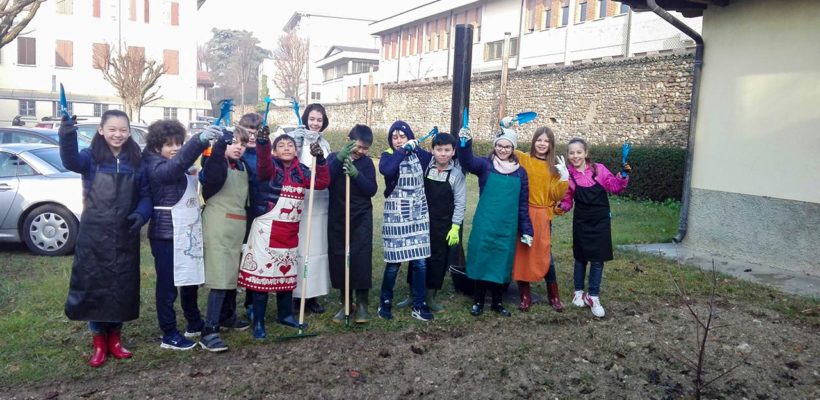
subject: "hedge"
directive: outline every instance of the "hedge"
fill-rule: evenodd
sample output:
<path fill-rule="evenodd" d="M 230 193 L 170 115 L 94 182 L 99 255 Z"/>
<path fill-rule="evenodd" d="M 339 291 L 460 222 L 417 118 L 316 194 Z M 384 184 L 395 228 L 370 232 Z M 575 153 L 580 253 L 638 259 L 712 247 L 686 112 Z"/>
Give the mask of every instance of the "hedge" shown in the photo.
<path fill-rule="evenodd" d="M 629 157 L 629 161 L 633 171 L 630 177 L 630 184 L 622 195 L 637 199 L 646 199 L 656 201 L 665 201 L 669 199 L 680 201 L 682 188 L 686 153 L 685 149 L 670 147 L 642 146 L 633 145 Z M 621 145 L 591 145 L 589 149 L 590 156 L 594 162 L 603 164 L 615 174 L 620 170 L 621 154 Z M 374 143 L 371 149 L 371 155 L 376 157 L 387 148 L 386 131 L 374 131 Z M 347 132 L 334 132 L 323 135 L 329 141 L 333 150 L 341 148 L 346 140 Z M 492 150 L 492 143 L 488 141 L 474 141 L 473 146 L 474 153 L 478 155 L 488 155 Z M 520 143 L 520 150 L 529 152 L 530 142 Z M 566 154 L 566 144 L 558 144 L 559 154 Z M 423 145 L 429 148 L 429 142 Z"/>

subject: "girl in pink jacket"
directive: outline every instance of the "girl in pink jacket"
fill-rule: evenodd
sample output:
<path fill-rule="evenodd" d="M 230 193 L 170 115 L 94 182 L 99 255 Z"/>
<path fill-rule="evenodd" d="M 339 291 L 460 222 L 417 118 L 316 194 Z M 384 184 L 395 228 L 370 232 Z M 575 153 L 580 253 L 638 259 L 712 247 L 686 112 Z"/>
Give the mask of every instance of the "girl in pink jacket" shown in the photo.
<path fill-rule="evenodd" d="M 616 176 L 602 164 L 592 162 L 589 157 L 587 144 L 583 139 L 575 138 L 568 143 L 569 187 L 560 205 L 561 209 L 566 212 L 572 209 L 574 202 L 573 228 L 574 282 L 575 290 L 573 304 L 579 307 L 590 307 L 593 315 L 600 318 L 606 314 L 599 300 L 600 285 L 602 280 L 604 262 L 613 259 L 608 193 L 617 194 L 623 191 L 628 183 L 628 172 L 632 171 L 628 164 L 622 165 L 621 173 Z M 584 288 L 587 262 L 590 264 L 589 283 L 589 292 L 585 295 Z"/>

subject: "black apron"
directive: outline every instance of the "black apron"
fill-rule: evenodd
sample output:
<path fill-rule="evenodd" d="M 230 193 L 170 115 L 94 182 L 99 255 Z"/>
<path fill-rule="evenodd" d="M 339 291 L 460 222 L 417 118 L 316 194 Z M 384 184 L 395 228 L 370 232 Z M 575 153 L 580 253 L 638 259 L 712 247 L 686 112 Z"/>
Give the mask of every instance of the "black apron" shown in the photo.
<path fill-rule="evenodd" d="M 363 289 L 370 289 L 372 285 L 372 266 L 373 228 L 372 205 L 370 197 L 362 193 L 351 177 L 351 190 L 350 215 L 351 219 L 350 246 L 350 286 L 352 290 Z M 337 176 L 332 177 L 329 190 L 328 225 L 327 233 L 329 265 L 331 284 L 334 289 L 345 289 L 345 176 L 343 173 Z"/>
<path fill-rule="evenodd" d="M 610 207 L 606 190 L 593 178 L 595 184 L 590 187 L 580 187 L 572 174 L 569 175 L 575 184 L 574 200 L 575 206 L 573 217 L 573 254 L 575 259 L 583 261 L 596 261 L 601 262 L 613 260 L 613 251 L 611 237 Z"/>
<path fill-rule="evenodd" d="M 452 226 L 452 219 L 455 207 L 454 200 L 454 193 L 449 181 L 452 170 L 448 170 L 446 178 L 444 182 L 428 179 L 427 175 L 433 167 L 426 170 L 424 182 L 425 193 L 428 203 L 430 223 L 431 256 L 428 260 L 426 271 L 426 288 L 440 290 L 449 265 L 450 251 L 446 237 Z M 410 278 L 410 271 L 408 267 L 408 278 Z"/>
<path fill-rule="evenodd" d="M 121 322 L 137 319 L 139 315 L 140 295 L 140 235 L 127 232 L 131 224 L 126 218 L 135 208 L 137 203 L 136 174 L 101 173 L 98 169 L 90 190 L 84 200 L 84 209 L 81 217 L 68 295 L 65 305 L 65 315 L 72 320 L 107 322 Z"/>

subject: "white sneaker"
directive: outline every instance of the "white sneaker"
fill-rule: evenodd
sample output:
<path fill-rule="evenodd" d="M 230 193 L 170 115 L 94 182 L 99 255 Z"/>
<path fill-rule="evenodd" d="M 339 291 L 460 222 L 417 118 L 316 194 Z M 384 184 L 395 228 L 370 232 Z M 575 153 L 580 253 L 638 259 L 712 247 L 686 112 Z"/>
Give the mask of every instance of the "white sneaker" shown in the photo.
<path fill-rule="evenodd" d="M 579 291 L 574 291 L 574 296 L 572 302 L 576 307 L 583 307 L 587 306 L 586 302 L 584 301 L 585 295 L 583 290 Z"/>
<path fill-rule="evenodd" d="M 589 300 L 591 301 L 591 310 L 594 316 L 601 318 L 605 316 L 605 311 L 601 304 L 598 296 L 589 296 Z"/>

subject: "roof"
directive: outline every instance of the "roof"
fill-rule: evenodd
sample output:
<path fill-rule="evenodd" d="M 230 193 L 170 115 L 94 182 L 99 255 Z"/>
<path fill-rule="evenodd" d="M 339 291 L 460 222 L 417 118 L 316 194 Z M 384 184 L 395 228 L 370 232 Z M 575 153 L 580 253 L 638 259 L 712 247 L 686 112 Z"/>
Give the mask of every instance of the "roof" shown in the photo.
<path fill-rule="evenodd" d="M 37 143 L 7 143 L 5 144 L 0 144 L 0 150 L 16 154 L 32 150 L 35 150 L 43 148 L 57 148 L 58 146 L 53 144 Z"/>
<path fill-rule="evenodd" d="M 723 7 L 728 5 L 731 0 L 655 0 L 658 6 L 668 11 L 677 11 L 681 13 L 686 17 L 695 17 L 702 16 L 705 9 L 709 6 L 719 6 Z M 621 2 L 630 6 L 635 11 L 649 11 L 651 10 L 647 3 L 647 0 L 621 0 Z"/>
<path fill-rule="evenodd" d="M 336 19 L 369 22 L 373 22 L 373 19 L 368 19 L 353 17 L 347 17 L 330 15 L 324 14 L 314 13 L 303 11 L 295 11 L 291 17 L 283 27 L 283 31 L 287 32 L 291 30 L 295 29 L 300 22 L 302 17 L 314 17 Z"/>
<path fill-rule="evenodd" d="M 372 35 L 378 35 L 384 32 L 418 21 L 434 16 L 449 12 L 456 9 L 481 2 L 481 0 L 434 0 L 429 2 L 374 22 L 370 24 Z"/>
<path fill-rule="evenodd" d="M 214 87 L 214 82 L 209 72 L 207 71 L 197 71 L 197 85 L 200 86 Z"/>
<path fill-rule="evenodd" d="M 324 56 L 323 59 L 342 52 L 372 53 L 377 54 L 379 53 L 379 49 L 373 48 L 353 47 L 349 46 L 345 46 L 333 45 Z"/>

